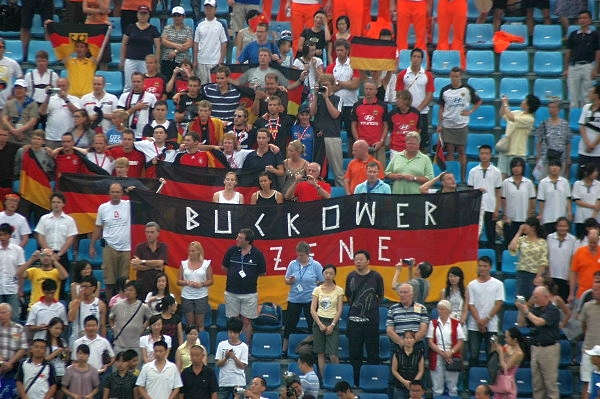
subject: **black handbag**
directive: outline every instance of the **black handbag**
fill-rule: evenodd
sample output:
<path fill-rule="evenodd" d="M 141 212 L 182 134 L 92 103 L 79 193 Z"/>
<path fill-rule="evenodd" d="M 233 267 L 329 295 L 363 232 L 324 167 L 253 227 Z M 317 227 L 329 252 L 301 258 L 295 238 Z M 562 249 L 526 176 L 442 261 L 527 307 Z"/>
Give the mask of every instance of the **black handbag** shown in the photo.
<path fill-rule="evenodd" d="M 446 371 L 453 372 L 459 372 L 463 370 L 463 361 L 462 357 L 452 357 L 450 363 L 446 362 L 445 363 L 445 367 Z M 440 329 L 440 336 L 442 340 L 442 345 L 445 349 L 445 345 L 443 335 L 443 333 Z M 456 327 L 460 329 L 460 326 Z"/>

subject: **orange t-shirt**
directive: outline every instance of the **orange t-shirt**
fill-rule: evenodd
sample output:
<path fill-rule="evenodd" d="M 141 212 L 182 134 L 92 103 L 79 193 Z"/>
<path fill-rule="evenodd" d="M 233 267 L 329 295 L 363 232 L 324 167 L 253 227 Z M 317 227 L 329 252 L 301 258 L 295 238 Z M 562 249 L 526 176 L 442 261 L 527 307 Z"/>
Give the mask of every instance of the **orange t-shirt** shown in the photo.
<path fill-rule="evenodd" d="M 368 156 L 370 157 L 364 162 L 354 159 L 349 163 L 345 174 L 345 178 L 349 180 L 349 185 L 350 193 L 354 193 L 354 190 L 357 185 L 363 182 L 367 179 L 366 172 L 366 166 L 369 162 L 373 161 L 379 164 L 379 178 L 382 179 L 384 178 L 384 169 L 380 162 L 372 156 Z"/>
<path fill-rule="evenodd" d="M 148 0 L 123 0 L 121 8 L 122 10 L 137 11 L 140 6 L 145 6 L 149 7 L 150 10 L 152 10 L 152 2 Z"/>
<path fill-rule="evenodd" d="M 579 299 L 584 292 L 592 287 L 594 279 L 594 274 L 596 271 L 600 271 L 600 251 L 595 255 L 591 253 L 588 246 L 577 249 L 572 258 L 571 266 L 571 270 L 577 274 L 577 282 L 578 288 L 576 296 Z"/>

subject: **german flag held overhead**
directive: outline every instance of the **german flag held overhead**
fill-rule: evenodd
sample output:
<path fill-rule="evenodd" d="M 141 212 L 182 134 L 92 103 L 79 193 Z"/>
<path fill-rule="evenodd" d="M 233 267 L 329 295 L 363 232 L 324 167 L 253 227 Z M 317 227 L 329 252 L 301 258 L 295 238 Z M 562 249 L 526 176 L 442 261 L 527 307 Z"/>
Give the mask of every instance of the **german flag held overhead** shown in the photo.
<path fill-rule="evenodd" d="M 373 39 L 362 37 L 353 37 L 351 41 L 351 49 L 350 60 L 352 69 L 378 71 L 397 71 L 396 45 L 394 41 L 386 40 Z"/>
<path fill-rule="evenodd" d="M 74 51 L 74 46 L 76 42 L 84 42 L 88 44 L 89 51 L 93 57 L 97 57 L 108 33 L 109 25 L 54 23 L 47 24 L 47 30 L 50 40 L 55 52 L 57 59 L 62 60 L 71 56 Z"/>

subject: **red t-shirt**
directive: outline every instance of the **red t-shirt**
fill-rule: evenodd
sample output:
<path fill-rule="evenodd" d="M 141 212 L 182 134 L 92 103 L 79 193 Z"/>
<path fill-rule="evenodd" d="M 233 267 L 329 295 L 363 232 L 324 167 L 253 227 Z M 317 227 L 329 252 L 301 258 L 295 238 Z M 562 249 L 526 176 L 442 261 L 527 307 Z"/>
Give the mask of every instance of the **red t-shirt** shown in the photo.
<path fill-rule="evenodd" d="M 323 198 L 319 193 L 320 190 L 317 190 L 316 188 L 306 181 L 301 181 L 296 187 L 295 191 L 295 195 L 298 199 L 298 202 L 305 202 L 318 200 L 322 200 Z M 319 185 L 323 190 L 331 194 L 331 186 L 326 182 L 320 180 Z"/>
<path fill-rule="evenodd" d="M 55 160 L 55 165 L 56 181 L 59 181 L 60 177 L 63 173 L 82 173 L 82 166 L 83 162 L 80 156 L 76 154 L 65 154 L 61 151 L 57 156 Z"/>
<path fill-rule="evenodd" d="M 165 81 L 162 77 L 158 76 L 150 77 L 145 76 L 144 83 L 144 90 L 154 95 L 157 100 L 162 100 L 163 94 L 165 93 L 166 87 Z"/>
<path fill-rule="evenodd" d="M 370 145 L 372 145 L 381 140 L 384 132 L 383 124 L 388 121 L 387 105 L 380 101 L 369 103 L 365 100 L 357 102 L 352 109 L 351 119 L 353 122 L 357 122 L 357 128 L 358 138 L 364 140 Z"/>
<path fill-rule="evenodd" d="M 202 167 L 208 167 L 208 157 L 205 151 L 198 151 L 192 154 L 186 153 L 182 155 L 178 159 L 178 163 L 184 165 Z"/>
<path fill-rule="evenodd" d="M 143 153 L 135 149 L 129 152 L 125 152 L 122 147 L 116 147 L 110 150 L 115 160 L 121 157 L 126 157 L 129 161 L 128 177 L 132 177 L 137 178 L 142 177 L 144 169 L 145 163 L 145 157 Z"/>
<path fill-rule="evenodd" d="M 401 113 L 399 109 L 394 109 L 390 114 L 391 133 L 390 148 L 391 149 L 399 152 L 405 150 L 405 143 L 406 135 L 408 132 L 420 130 L 419 122 L 420 118 L 420 113 L 414 108 L 410 107 L 408 113 Z"/>

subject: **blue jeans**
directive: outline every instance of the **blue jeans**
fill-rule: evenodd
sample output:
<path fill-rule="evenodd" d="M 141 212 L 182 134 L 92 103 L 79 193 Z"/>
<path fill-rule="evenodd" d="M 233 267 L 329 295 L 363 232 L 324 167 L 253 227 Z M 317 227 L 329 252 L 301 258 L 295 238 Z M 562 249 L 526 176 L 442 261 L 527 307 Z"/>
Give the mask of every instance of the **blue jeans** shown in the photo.
<path fill-rule="evenodd" d="M 517 271 L 516 276 L 516 295 L 522 295 L 527 301 L 531 297 L 534 287 L 533 282 L 537 274 L 524 271 Z"/>
<path fill-rule="evenodd" d="M 468 332 L 468 341 L 467 341 L 469 357 L 469 367 L 480 365 L 479 356 L 482 339 L 484 342 L 484 347 L 487 354 L 489 351 L 490 337 L 497 333 L 491 332 L 482 333 L 478 331 L 470 330 Z"/>

